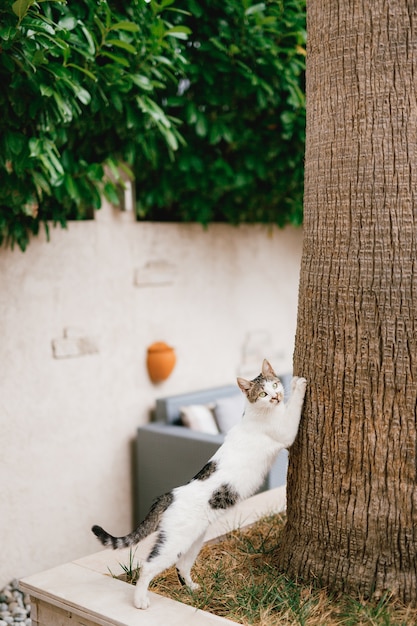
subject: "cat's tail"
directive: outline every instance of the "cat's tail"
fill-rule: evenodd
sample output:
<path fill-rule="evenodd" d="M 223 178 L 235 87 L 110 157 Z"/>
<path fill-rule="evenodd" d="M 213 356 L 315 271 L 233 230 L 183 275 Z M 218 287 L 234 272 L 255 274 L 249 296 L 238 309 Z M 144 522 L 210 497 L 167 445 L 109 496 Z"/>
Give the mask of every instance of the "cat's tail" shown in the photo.
<path fill-rule="evenodd" d="M 158 529 L 161 519 L 163 514 L 172 503 L 174 499 L 173 493 L 170 492 L 156 499 L 151 508 L 148 514 L 140 525 L 128 535 L 121 537 L 115 537 L 106 532 L 102 527 L 96 525 L 92 527 L 92 531 L 104 546 L 110 546 L 114 549 L 124 548 L 136 544 L 150 534 Z"/>

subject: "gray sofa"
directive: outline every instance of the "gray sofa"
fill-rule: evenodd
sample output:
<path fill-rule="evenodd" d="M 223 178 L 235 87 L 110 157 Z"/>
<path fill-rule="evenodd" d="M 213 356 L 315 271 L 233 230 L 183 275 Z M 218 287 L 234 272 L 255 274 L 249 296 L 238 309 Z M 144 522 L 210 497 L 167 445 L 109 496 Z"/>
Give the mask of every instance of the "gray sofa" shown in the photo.
<path fill-rule="evenodd" d="M 213 434 L 193 430 L 181 424 L 181 408 L 193 405 L 219 404 L 240 400 L 242 393 L 236 385 L 229 385 L 157 399 L 154 415 L 154 421 L 138 428 L 136 444 L 135 523 L 143 520 L 155 498 L 177 486 L 186 483 L 196 474 L 223 443 L 225 435 L 221 433 Z M 261 491 L 286 484 L 288 452 L 284 449 L 278 456 L 263 486 Z M 286 390 L 291 376 L 280 376 Z"/>

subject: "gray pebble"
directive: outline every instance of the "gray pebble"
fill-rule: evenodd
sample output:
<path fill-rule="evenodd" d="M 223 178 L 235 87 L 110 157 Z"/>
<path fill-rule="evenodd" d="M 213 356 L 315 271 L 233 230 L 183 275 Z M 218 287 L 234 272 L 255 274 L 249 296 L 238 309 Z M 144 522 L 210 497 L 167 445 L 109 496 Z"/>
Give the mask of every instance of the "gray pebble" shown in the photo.
<path fill-rule="evenodd" d="M 4 589 L 0 590 L 0 626 L 32 626 L 32 621 L 30 617 L 30 598 L 29 594 L 24 594 L 19 589 L 18 579 L 15 579 L 8 584 Z"/>

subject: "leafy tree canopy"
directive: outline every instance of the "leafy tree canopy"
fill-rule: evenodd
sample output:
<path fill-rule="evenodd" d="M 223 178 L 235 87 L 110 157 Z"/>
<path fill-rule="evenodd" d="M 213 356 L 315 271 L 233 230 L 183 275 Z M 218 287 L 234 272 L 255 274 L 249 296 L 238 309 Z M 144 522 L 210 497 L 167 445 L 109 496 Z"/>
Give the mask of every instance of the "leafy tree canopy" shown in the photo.
<path fill-rule="evenodd" d="M 0 7 L 0 103 L 3 114 L 0 120 L 0 242 L 25 249 L 31 234 L 50 221 L 65 226 L 69 219 L 83 219 L 100 207 L 102 194 L 117 203 L 117 186 L 121 181 L 120 167 L 137 182 L 138 217 L 161 220 L 232 221 L 295 222 L 301 222 L 304 130 L 304 88 L 305 0 L 273 0 L 257 4 L 249 0 L 203 1 L 187 0 L 129 0 L 73 0 L 69 3 L 51 0 L 38 4 L 33 0 L 10 0 Z"/>
<path fill-rule="evenodd" d="M 26 248 L 30 232 L 37 233 L 41 224 L 51 220 L 64 226 L 68 219 L 82 219 L 93 209 L 100 207 L 100 194 L 104 192 L 113 202 L 118 200 L 113 180 L 118 179 L 118 162 L 132 164 L 139 158 L 138 154 L 147 155 L 154 133 L 160 134 L 172 150 L 177 149 L 179 138 L 176 121 L 169 118 L 156 102 L 156 94 L 170 82 L 177 83 L 185 63 L 177 38 L 187 36 L 185 28 L 172 25 L 168 18 L 174 12 L 168 8 L 170 0 L 148 4 L 141 0 L 132 0 L 128 3 L 100 0 L 75 0 L 67 4 L 56 1 L 37 4 L 32 0 L 16 0 L 0 7 L 0 78 L 2 86 L 0 97 L 1 118 L 0 125 L 0 241 Z M 112 179 L 104 175 L 105 162 L 113 173 Z"/>
<path fill-rule="evenodd" d="M 194 220 L 206 224 L 212 221 L 277 223 L 281 226 L 288 222 L 299 224 L 302 219 L 303 174 L 305 119 L 304 73 L 305 67 L 305 0 L 272 0 L 255 4 L 249 0 L 182 0 L 181 5 L 186 11 L 175 15 L 175 22 L 192 31 L 183 54 L 187 57 L 186 77 L 178 87 L 169 85 L 165 110 L 183 121 L 181 132 L 185 140 L 174 160 L 168 160 L 161 149 L 155 151 L 153 167 L 148 164 L 137 169 L 139 216 L 159 220 Z"/>

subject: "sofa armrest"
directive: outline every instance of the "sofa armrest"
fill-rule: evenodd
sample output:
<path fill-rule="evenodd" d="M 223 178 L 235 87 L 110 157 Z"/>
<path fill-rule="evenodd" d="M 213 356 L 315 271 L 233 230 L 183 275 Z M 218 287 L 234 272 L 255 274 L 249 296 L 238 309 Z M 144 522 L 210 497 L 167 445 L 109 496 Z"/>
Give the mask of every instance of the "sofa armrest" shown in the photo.
<path fill-rule="evenodd" d="M 138 427 L 138 432 L 144 432 L 157 434 L 159 436 L 174 438 L 176 440 L 188 440 L 199 441 L 210 444 L 217 444 L 218 448 L 224 441 L 225 435 L 220 433 L 216 434 L 212 434 L 200 431 L 194 430 L 185 426 L 155 422 Z"/>

